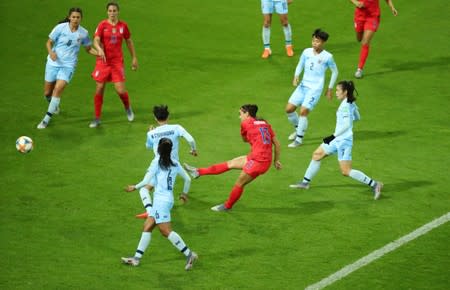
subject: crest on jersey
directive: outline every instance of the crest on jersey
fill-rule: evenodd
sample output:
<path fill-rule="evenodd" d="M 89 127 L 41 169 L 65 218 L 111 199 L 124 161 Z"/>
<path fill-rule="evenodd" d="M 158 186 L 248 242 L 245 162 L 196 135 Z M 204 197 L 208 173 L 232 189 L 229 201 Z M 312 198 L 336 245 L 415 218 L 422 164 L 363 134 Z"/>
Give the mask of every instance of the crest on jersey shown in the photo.
<path fill-rule="evenodd" d="M 319 59 L 318 62 L 318 64 L 321 64 L 322 63 L 322 59 Z"/>
<path fill-rule="evenodd" d="M 123 27 L 120 27 L 120 31 L 119 29 L 121 35 L 122 33 L 123 35 Z"/>

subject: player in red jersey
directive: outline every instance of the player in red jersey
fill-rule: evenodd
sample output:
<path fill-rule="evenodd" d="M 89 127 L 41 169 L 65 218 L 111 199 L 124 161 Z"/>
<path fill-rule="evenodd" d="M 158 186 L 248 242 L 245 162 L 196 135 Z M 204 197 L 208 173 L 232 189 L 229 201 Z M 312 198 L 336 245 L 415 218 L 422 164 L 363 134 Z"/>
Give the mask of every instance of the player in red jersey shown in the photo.
<path fill-rule="evenodd" d="M 354 25 L 356 33 L 356 38 L 361 44 L 361 48 L 359 62 L 357 70 L 355 73 L 356 78 L 363 78 L 363 69 L 367 58 L 369 53 L 370 42 L 373 37 L 379 26 L 380 20 L 380 13 L 379 0 L 349 0 L 356 6 L 354 17 Z M 389 6 L 394 16 L 397 16 L 398 13 L 394 6 L 392 0 L 386 0 L 386 2 Z"/>
<path fill-rule="evenodd" d="M 88 125 L 92 128 L 99 127 L 100 123 L 104 91 L 106 82 L 113 82 L 117 93 L 121 99 L 127 113 L 127 117 L 130 122 L 134 120 L 134 114 L 130 105 L 129 97 L 125 87 L 124 65 L 122 47 L 122 41 L 125 40 L 132 59 L 132 71 L 136 70 L 138 66 L 134 45 L 127 24 L 118 18 L 119 12 L 119 6 L 116 2 L 111 2 L 106 5 L 108 18 L 100 22 L 95 32 L 93 44 L 99 53 L 96 63 L 96 66 L 92 74 L 93 79 L 96 81 L 96 90 L 94 98 L 95 112 L 95 119 Z"/>
<path fill-rule="evenodd" d="M 277 139 L 274 132 L 269 124 L 264 120 L 257 118 L 256 115 L 258 109 L 257 105 L 251 104 L 246 104 L 241 107 L 239 111 L 241 122 L 241 135 L 244 142 L 248 142 L 251 146 L 251 152 L 246 156 L 241 156 L 225 162 L 216 164 L 206 168 L 196 168 L 184 163 L 184 167 L 193 178 L 197 178 L 203 175 L 215 175 L 223 173 L 231 169 L 242 169 L 242 170 L 232 190 L 228 199 L 225 203 L 217 205 L 211 208 L 214 211 L 226 211 L 232 208 L 234 204 L 238 201 L 243 192 L 245 186 L 260 175 L 265 173 L 270 167 L 272 163 L 272 153 L 274 165 L 276 169 L 281 169 L 280 156 L 280 144 Z M 272 152 L 272 145 L 275 151 Z"/>

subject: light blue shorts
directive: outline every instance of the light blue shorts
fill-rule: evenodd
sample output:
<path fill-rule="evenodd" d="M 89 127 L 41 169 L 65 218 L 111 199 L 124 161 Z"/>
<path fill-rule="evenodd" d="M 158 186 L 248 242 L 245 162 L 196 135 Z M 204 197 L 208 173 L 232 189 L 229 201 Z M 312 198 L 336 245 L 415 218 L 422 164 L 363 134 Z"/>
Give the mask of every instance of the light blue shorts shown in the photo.
<path fill-rule="evenodd" d="M 261 0 L 261 6 L 263 15 L 264 14 L 273 14 L 274 10 L 277 14 L 287 14 L 288 12 L 288 7 L 287 0 L 281 0 L 277 1 L 271 0 Z"/>
<path fill-rule="evenodd" d="M 290 97 L 288 101 L 288 103 L 292 104 L 298 107 L 302 106 L 306 108 L 310 111 L 312 111 L 318 102 L 321 96 L 322 90 L 314 90 L 310 88 L 304 86 L 300 84 L 295 90 Z"/>
<path fill-rule="evenodd" d="M 45 70 L 45 81 L 53 83 L 57 80 L 63 80 L 69 83 L 73 76 L 75 69 L 76 68 L 58 66 L 54 66 L 47 64 Z"/>
<path fill-rule="evenodd" d="M 329 144 L 322 143 L 321 145 L 327 155 L 332 155 L 337 153 L 338 155 L 338 160 L 341 161 L 351 161 L 352 159 L 352 150 L 353 140 L 351 139 L 345 139 L 339 140 L 335 139 Z"/>
<path fill-rule="evenodd" d="M 154 199 L 152 208 L 151 208 L 150 212 L 150 216 L 154 218 L 156 223 L 157 224 L 171 222 L 171 217 L 170 212 L 173 206 L 173 202 L 162 201 L 157 199 Z"/>

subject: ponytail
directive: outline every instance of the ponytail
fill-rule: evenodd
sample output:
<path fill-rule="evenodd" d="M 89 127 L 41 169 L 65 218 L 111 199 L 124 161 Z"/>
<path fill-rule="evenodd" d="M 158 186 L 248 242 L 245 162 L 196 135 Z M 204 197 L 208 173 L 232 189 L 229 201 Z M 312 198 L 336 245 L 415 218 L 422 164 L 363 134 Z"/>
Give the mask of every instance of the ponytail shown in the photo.
<path fill-rule="evenodd" d="M 356 101 L 356 96 L 355 98 L 354 93 L 355 91 L 357 95 L 359 93 L 357 92 L 354 84 L 352 80 L 348 81 L 344 80 L 339 82 L 338 85 L 340 85 L 343 90 L 347 92 L 347 102 L 350 103 L 354 103 L 352 102 Z"/>

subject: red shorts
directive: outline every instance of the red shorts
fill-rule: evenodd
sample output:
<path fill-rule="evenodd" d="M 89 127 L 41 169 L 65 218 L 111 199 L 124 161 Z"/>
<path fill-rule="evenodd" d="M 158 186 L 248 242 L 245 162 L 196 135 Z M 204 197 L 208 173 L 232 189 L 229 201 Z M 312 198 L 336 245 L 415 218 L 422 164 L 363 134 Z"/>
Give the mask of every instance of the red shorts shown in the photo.
<path fill-rule="evenodd" d="M 123 63 L 114 64 L 109 64 L 99 61 L 98 61 L 94 70 L 91 75 L 95 81 L 103 83 L 106 82 L 124 82 L 125 80 L 124 68 Z"/>
<path fill-rule="evenodd" d="M 252 177 L 255 178 L 260 175 L 265 173 L 270 167 L 272 162 L 270 161 L 266 161 L 262 162 L 260 161 L 256 161 L 252 159 L 248 160 L 247 161 L 243 168 L 243 171 Z"/>
<path fill-rule="evenodd" d="M 376 32 L 379 26 L 380 22 L 380 16 L 373 16 L 371 17 L 355 17 L 354 22 L 355 31 L 358 32 L 362 32 L 368 30 Z"/>

